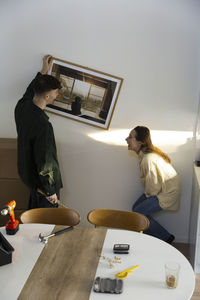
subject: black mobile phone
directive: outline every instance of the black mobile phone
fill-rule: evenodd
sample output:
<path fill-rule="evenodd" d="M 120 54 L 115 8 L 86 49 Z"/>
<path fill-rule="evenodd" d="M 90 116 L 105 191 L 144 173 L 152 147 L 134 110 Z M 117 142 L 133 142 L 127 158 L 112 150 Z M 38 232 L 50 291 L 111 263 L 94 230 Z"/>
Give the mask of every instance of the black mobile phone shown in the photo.
<path fill-rule="evenodd" d="M 119 254 L 127 254 L 129 253 L 130 245 L 128 244 L 114 244 L 113 251 L 114 253 Z"/>
<path fill-rule="evenodd" d="M 122 293 L 123 289 L 123 282 L 121 279 L 117 279 L 105 278 L 96 277 L 95 281 L 94 282 L 93 290 L 96 292 L 101 293 L 112 293 L 118 294 Z"/>

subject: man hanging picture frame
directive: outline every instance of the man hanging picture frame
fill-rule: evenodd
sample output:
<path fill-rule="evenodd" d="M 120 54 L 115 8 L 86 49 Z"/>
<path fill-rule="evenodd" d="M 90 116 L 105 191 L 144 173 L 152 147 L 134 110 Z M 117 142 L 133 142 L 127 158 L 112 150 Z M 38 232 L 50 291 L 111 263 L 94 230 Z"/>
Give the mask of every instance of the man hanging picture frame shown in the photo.
<path fill-rule="evenodd" d="M 45 110 L 74 120 L 105 129 L 108 129 L 110 124 L 123 80 L 122 78 L 111 75 L 98 71 L 56 58 L 53 57 L 49 74 L 56 77 L 62 83 L 62 88 L 59 92 L 58 97 L 54 100 L 53 104 L 47 106 Z"/>

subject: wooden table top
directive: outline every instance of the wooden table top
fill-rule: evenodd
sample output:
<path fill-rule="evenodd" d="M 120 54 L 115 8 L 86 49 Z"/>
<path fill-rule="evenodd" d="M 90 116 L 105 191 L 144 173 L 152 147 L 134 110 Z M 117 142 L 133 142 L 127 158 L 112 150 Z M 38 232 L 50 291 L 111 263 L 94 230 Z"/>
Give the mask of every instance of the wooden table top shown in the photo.
<path fill-rule="evenodd" d="M 44 299 L 53 300 L 57 299 L 84 300 L 88 300 L 90 294 L 98 263 L 107 230 L 102 228 L 86 228 L 77 226 L 73 230 L 49 239 L 48 243 L 44 248 L 35 265 L 18 298 L 20 300 L 38 300 Z M 64 228 L 64 226 L 55 226 L 54 231 Z"/>

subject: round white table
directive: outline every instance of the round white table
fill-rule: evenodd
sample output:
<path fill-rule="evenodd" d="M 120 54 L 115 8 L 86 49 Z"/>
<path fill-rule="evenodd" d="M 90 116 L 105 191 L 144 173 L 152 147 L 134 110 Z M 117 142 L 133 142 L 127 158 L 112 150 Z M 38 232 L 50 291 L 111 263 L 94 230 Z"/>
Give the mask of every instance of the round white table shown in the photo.
<path fill-rule="evenodd" d="M 114 278 L 115 274 L 133 266 L 139 265 L 139 268 L 135 269 L 124 281 L 123 293 L 118 295 L 111 295 L 92 292 L 91 291 L 90 300 L 108 299 L 145 300 L 189 300 L 194 292 L 195 284 L 195 274 L 188 260 L 174 247 L 156 238 L 143 234 L 130 231 L 112 229 L 107 231 L 102 251 L 102 256 L 109 257 L 113 259 L 115 255 L 121 257 L 122 263 L 115 263 L 114 268 L 110 269 L 106 260 L 100 259 L 96 273 L 96 276 Z M 165 282 L 165 271 L 164 266 L 167 261 L 174 261 L 179 263 L 181 267 L 178 285 L 176 289 L 167 289 Z M 113 254 L 112 249 L 115 243 L 125 243 L 130 244 L 130 249 L 129 254 Z"/>
<path fill-rule="evenodd" d="M 94 275 L 96 270 L 96 276 L 114 278 L 114 274 L 138 264 L 139 268 L 135 269 L 124 281 L 124 286 L 123 293 L 118 295 L 96 293 L 88 290 L 88 295 L 83 299 L 87 299 L 90 292 L 90 300 L 126 299 L 145 300 L 189 300 L 193 293 L 195 286 L 195 277 L 193 269 L 187 259 L 176 249 L 172 246 L 158 239 L 142 234 L 131 231 L 109 229 L 104 232 L 105 237 L 104 244 L 100 248 L 95 245 L 92 248 L 95 253 L 102 249 L 102 253 L 105 257 L 113 259 L 114 256 L 121 257 L 121 263 L 116 263 L 111 270 L 108 266 L 108 262 L 100 258 L 97 269 L 94 269 Z M 0 267 L 0 299 L 14 300 L 17 299 L 40 255 L 45 245 L 38 241 L 38 236 L 41 231 L 43 235 L 50 234 L 55 225 L 35 224 L 20 224 L 20 230 L 13 236 L 6 235 L 5 228 L 0 228 L 0 230 L 15 249 L 13 253 L 13 263 Z M 175 289 L 168 289 L 165 284 L 165 279 L 164 264 L 168 261 L 176 261 L 181 265 L 178 287 Z M 70 236 L 75 238 L 77 232 L 82 232 L 85 238 L 84 231 L 88 231 L 83 228 L 81 229 L 75 229 L 68 234 L 58 235 L 57 238 L 53 238 L 52 243 L 46 246 L 53 247 L 60 240 L 64 240 L 68 241 Z M 113 254 L 113 245 L 117 243 L 126 243 L 130 244 L 130 250 L 129 254 Z M 89 246 L 89 242 L 95 235 L 97 236 L 98 229 L 90 228 L 91 239 L 87 243 L 83 243 L 83 247 L 79 253 L 88 253 Z M 94 266 L 90 263 L 84 267 L 84 278 L 75 276 L 73 280 L 82 280 L 87 281 L 87 271 L 90 273 Z M 62 246 L 63 250 L 60 255 L 63 257 L 62 263 L 69 267 L 68 257 L 65 254 L 66 251 Z M 68 279 L 63 276 L 65 282 L 60 285 L 61 292 Z M 66 295 L 57 299 L 61 300 L 65 300 L 68 294 L 64 294 Z M 51 268 L 47 265 L 46 272 L 51 273 Z M 76 266 L 76 270 L 78 267 L 75 260 L 72 265 Z M 82 274 L 83 270 L 80 268 L 77 273 Z M 81 240 L 76 240 L 77 248 Z M 82 296 L 82 291 L 79 284 L 79 291 Z M 56 284 L 56 291 L 58 287 Z"/>
<path fill-rule="evenodd" d="M 1 227 L 0 231 L 15 250 L 12 254 L 12 263 L 6 265 L 0 266 L 0 299 L 13 300 L 17 299 L 36 262 L 42 251 L 45 245 L 38 241 L 38 236 L 41 231 L 43 235 L 47 235 L 51 233 L 55 225 L 39 224 L 20 224 L 20 228 L 18 232 L 14 235 L 7 235 L 6 232 L 5 227 Z"/>

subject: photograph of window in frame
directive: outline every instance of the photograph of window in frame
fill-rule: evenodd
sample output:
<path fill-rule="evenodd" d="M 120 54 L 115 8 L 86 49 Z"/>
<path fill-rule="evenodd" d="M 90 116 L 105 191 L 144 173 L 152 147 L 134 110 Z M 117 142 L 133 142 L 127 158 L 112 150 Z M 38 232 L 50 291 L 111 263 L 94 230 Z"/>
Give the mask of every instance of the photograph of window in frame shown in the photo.
<path fill-rule="evenodd" d="M 105 129 L 108 129 L 110 124 L 123 80 L 122 78 L 111 75 L 98 71 L 56 58 L 53 57 L 49 74 L 57 78 L 61 83 L 62 87 L 59 91 L 58 97 L 54 100 L 53 104 L 47 106 L 45 110 L 74 120 Z"/>

